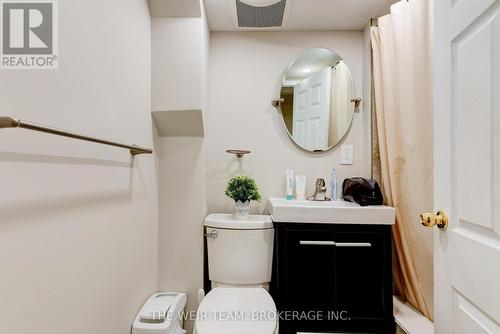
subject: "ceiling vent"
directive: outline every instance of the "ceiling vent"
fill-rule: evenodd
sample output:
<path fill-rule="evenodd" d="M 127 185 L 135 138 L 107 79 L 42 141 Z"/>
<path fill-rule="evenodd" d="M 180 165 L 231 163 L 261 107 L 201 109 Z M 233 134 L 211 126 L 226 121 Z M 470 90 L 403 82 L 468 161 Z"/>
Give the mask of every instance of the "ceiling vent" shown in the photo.
<path fill-rule="evenodd" d="M 237 23 L 238 28 L 278 28 L 284 25 L 290 4 L 291 0 L 235 0 L 235 4 Z"/>

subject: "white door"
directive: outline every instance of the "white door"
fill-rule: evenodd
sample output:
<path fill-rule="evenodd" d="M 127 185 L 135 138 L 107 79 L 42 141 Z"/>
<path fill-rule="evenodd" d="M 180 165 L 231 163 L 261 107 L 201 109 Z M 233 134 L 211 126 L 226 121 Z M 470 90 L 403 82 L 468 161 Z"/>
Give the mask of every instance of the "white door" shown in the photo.
<path fill-rule="evenodd" d="M 434 181 L 435 209 L 446 209 L 449 216 L 449 225 L 447 230 L 436 229 L 434 243 L 435 255 L 435 326 L 437 334 L 465 334 L 500 333 L 500 1 L 490 0 L 434 0 L 434 69 L 435 75 L 434 104 Z"/>
<path fill-rule="evenodd" d="M 325 150 L 328 146 L 328 133 L 331 83 L 331 68 L 325 68 L 325 69 L 303 80 L 294 86 L 293 127 L 292 137 L 297 144 L 309 150 Z"/>

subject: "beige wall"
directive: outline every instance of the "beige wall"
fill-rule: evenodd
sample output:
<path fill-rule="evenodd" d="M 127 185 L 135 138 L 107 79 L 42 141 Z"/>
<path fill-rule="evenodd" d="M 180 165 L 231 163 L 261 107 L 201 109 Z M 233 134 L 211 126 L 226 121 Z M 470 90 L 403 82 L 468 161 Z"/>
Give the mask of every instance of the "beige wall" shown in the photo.
<path fill-rule="evenodd" d="M 152 45 L 152 111 L 177 110 L 200 110 L 202 103 L 202 58 L 203 18 L 178 18 L 152 17 Z"/>
<path fill-rule="evenodd" d="M 190 117 L 183 117 L 182 113 L 190 108 L 201 111 L 203 127 L 206 127 L 209 58 L 208 58 L 210 34 L 203 9 L 202 17 L 186 19 L 172 18 L 157 18 L 153 19 L 153 56 L 152 70 L 153 74 L 153 101 L 158 101 L 156 108 L 160 110 L 182 110 L 177 113 L 177 136 L 168 135 L 160 138 L 160 177 L 159 181 L 160 195 L 159 279 L 159 289 L 165 291 L 182 291 L 188 293 L 187 311 L 195 311 L 197 307 L 197 290 L 203 288 L 203 220 L 206 214 L 206 190 L 205 137 L 192 137 L 180 130 L 189 128 Z M 188 320 L 184 327 L 191 332 L 194 323 Z M 178 43 L 179 39 L 190 40 Z M 172 92 L 166 91 L 175 86 Z M 184 85 L 174 86 L 178 82 Z M 176 33 L 181 30 L 181 34 Z"/>
<path fill-rule="evenodd" d="M 245 173 L 252 175 L 256 180 L 262 192 L 263 200 L 260 204 L 254 204 L 252 211 L 262 212 L 269 196 L 285 196 L 285 170 L 292 169 L 298 174 L 307 175 L 307 194 L 312 193 L 316 177 L 326 178 L 330 189 L 331 168 L 337 168 L 339 176 L 339 183 L 347 176 L 369 176 L 369 159 L 365 158 L 364 121 L 364 110 L 355 113 L 353 125 L 344 143 L 354 143 L 354 166 L 339 166 L 340 146 L 326 153 L 314 154 L 303 151 L 291 142 L 282 124 L 281 115 L 271 105 L 271 99 L 279 95 L 281 78 L 285 69 L 304 49 L 314 47 L 329 47 L 343 57 L 351 70 L 356 87 L 357 95 L 362 97 L 363 45 L 363 35 L 361 31 L 343 32 L 326 31 L 288 32 L 212 32 L 211 37 L 209 103 L 210 113 L 208 119 L 207 142 L 207 199 L 209 212 L 230 212 L 234 209 L 232 201 L 226 198 L 223 192 L 226 184 L 231 175 Z M 252 153 L 239 162 L 234 157 L 224 152 L 232 148 L 250 149 Z"/>
<path fill-rule="evenodd" d="M 127 150 L 16 129 L 0 130 L 0 333 L 17 334 L 86 334 L 91 333 L 120 334 L 129 333 L 133 317 L 147 297 L 157 290 L 158 202 L 156 155 L 141 155 L 132 160 Z M 146 2 L 141 0 L 65 0 L 59 2 L 60 57 L 58 70 L 44 71 L 0 71 L 0 103 L 2 114 L 11 114 L 23 119 L 122 142 L 152 147 L 154 143 L 150 110 L 150 19 Z"/>
<path fill-rule="evenodd" d="M 205 181 L 205 167 L 204 138 L 196 137 L 161 137 L 160 142 L 160 226 L 159 253 L 159 287 L 161 291 L 182 291 L 188 293 L 187 311 L 193 311 L 197 310 L 197 290 L 203 288 L 203 220 L 206 214 Z M 192 330 L 193 322 L 186 322 L 186 329 Z"/>

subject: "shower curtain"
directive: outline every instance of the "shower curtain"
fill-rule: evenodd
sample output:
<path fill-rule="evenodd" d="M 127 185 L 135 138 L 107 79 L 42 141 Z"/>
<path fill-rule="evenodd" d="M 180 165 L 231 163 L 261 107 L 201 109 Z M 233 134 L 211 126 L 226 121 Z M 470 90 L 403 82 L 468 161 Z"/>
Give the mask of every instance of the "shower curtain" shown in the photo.
<path fill-rule="evenodd" d="M 343 60 L 340 60 L 336 66 L 332 70 L 332 75 L 330 101 L 329 134 L 328 142 L 329 146 L 335 146 L 342 138 L 348 129 L 354 108 L 351 98 L 354 96 L 354 85 L 349 68 Z"/>
<path fill-rule="evenodd" d="M 432 212 L 433 206 L 432 153 L 433 155 L 431 51 L 431 28 L 429 0 L 403 0 L 391 7 L 391 13 L 378 19 L 378 27 L 371 27 L 371 38 L 373 53 L 373 68 L 376 116 L 382 184 L 387 204 L 396 207 L 396 223 L 393 227 L 394 257 L 394 279 L 396 293 L 400 295 L 427 317 L 432 319 L 433 285 L 433 276 L 432 231 L 419 226 L 419 214 L 423 212 Z"/>

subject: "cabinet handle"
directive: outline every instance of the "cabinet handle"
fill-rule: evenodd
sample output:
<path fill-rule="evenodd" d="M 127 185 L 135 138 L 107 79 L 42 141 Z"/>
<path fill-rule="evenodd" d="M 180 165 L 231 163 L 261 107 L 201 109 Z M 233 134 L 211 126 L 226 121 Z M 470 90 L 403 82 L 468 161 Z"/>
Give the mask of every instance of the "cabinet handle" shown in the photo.
<path fill-rule="evenodd" d="M 347 247 L 372 247 L 371 243 L 337 243 L 333 241 L 305 241 L 301 240 L 299 245 L 311 245 L 326 246 Z"/>
<path fill-rule="evenodd" d="M 301 239 L 300 244 L 301 245 L 313 245 L 330 246 L 334 246 L 337 244 L 333 241 L 302 241 Z"/>
<path fill-rule="evenodd" d="M 339 247 L 370 247 L 372 246 L 371 243 L 336 243 L 336 246 Z"/>

